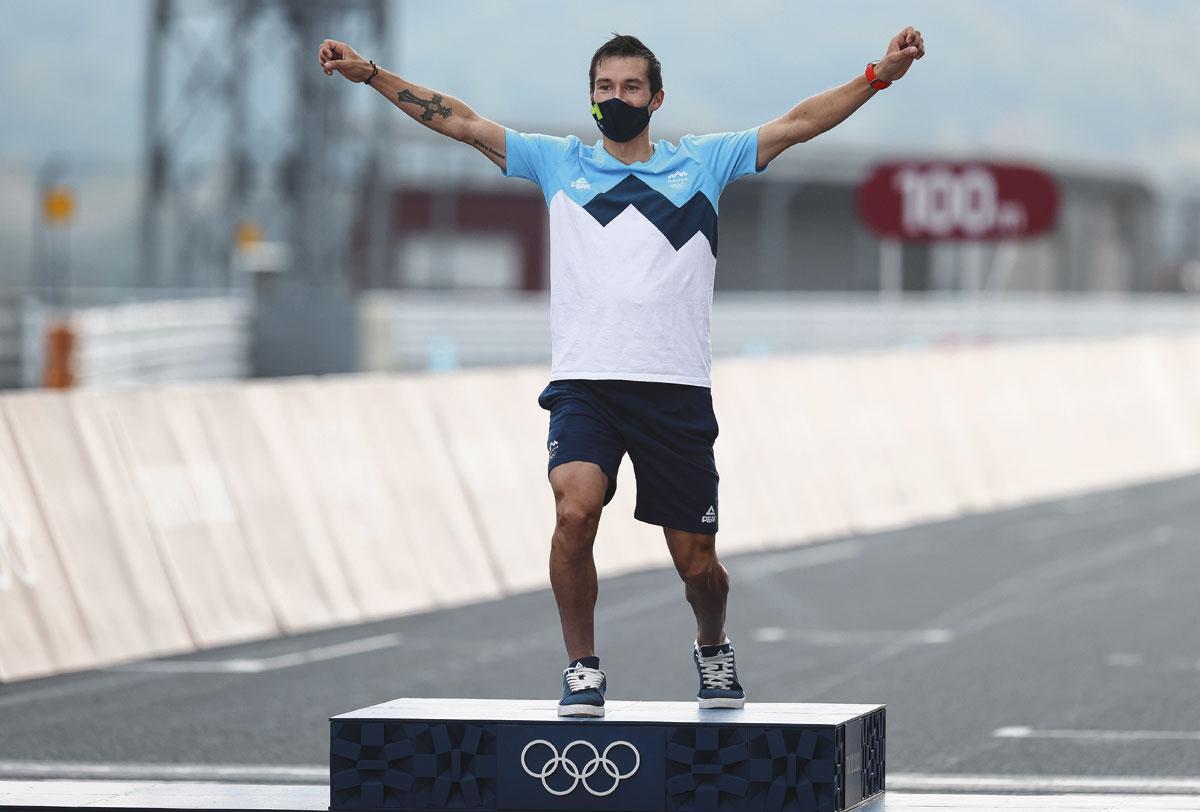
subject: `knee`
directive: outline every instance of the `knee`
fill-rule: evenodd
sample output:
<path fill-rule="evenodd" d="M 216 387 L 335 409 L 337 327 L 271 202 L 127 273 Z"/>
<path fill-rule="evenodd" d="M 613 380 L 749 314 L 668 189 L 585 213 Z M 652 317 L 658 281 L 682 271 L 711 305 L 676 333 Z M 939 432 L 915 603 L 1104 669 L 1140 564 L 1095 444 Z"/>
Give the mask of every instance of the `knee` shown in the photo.
<path fill-rule="evenodd" d="M 680 577 L 688 586 L 707 587 L 714 584 L 727 590 L 728 578 L 726 570 L 720 563 L 715 552 L 715 543 L 696 543 L 690 545 L 686 555 L 678 557 L 675 562 L 676 568 Z"/>
<path fill-rule="evenodd" d="M 730 591 L 730 584 L 728 574 L 723 566 L 714 561 L 707 569 L 696 569 L 686 573 L 681 572 L 681 577 L 684 582 L 684 592 L 686 600 L 694 606 L 702 599 L 726 599 Z"/>
<path fill-rule="evenodd" d="M 680 571 L 680 576 L 684 583 L 687 591 L 716 592 L 729 593 L 730 582 L 727 570 L 718 562 L 714 561 L 705 566 L 696 566 L 685 571 Z"/>
<path fill-rule="evenodd" d="M 601 509 L 597 506 L 593 506 L 571 500 L 563 500 L 558 505 L 556 511 L 556 527 L 554 537 L 555 544 L 572 552 L 591 546 L 598 525 Z"/>

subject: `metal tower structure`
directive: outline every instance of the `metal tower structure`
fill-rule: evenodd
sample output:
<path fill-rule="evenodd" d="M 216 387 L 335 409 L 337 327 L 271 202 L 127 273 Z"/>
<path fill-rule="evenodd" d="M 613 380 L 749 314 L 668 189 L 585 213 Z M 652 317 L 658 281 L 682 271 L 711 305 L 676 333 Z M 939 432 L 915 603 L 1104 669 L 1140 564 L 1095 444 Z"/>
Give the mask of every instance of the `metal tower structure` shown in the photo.
<path fill-rule="evenodd" d="M 373 90 L 356 88 L 337 75 L 328 78 L 317 63 L 317 48 L 325 37 L 349 42 L 363 55 L 380 55 L 389 42 L 386 0 L 151 0 L 146 65 L 144 134 L 146 147 L 139 282 L 146 288 L 240 288 L 232 257 L 236 234 L 260 234 L 290 258 L 278 281 L 290 287 L 341 288 L 349 274 L 347 242 L 350 223 L 367 211 L 369 227 L 362 278 L 377 279 L 384 258 L 387 190 L 383 188 L 380 138 L 388 108 Z"/>

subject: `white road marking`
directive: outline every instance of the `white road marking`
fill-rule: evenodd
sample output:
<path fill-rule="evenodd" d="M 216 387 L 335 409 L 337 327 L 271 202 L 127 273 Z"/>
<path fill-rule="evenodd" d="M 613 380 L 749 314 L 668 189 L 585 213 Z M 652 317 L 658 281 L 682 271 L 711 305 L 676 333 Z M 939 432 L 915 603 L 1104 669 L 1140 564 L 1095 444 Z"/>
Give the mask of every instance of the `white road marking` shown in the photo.
<path fill-rule="evenodd" d="M 1008 775 L 889 773 L 885 777 L 887 790 L 910 791 L 949 790 L 1056 792 L 1107 792 L 1177 794 L 1200 793 L 1200 778 L 1165 776 L 1161 777 L 1119 776 Z"/>
<path fill-rule="evenodd" d="M 240 658 L 221 660 L 178 660 L 146 661 L 113 666 L 106 670 L 161 673 L 261 673 L 382 650 L 400 645 L 402 641 L 400 634 L 387 634 L 324 646 L 287 654 L 261 658 Z"/>
<path fill-rule="evenodd" d="M 1095 741 L 1200 741 L 1200 731 L 1173 731 L 1167 730 L 1147 731 L 1099 730 L 1038 730 L 1024 726 L 1010 726 L 996 729 L 992 735 L 998 738 L 1065 739 Z"/>
<path fill-rule="evenodd" d="M 312 785 L 262 785 L 231 783 L 169 782 L 73 781 L 47 780 L 35 782 L 0 781 L 0 798 L 9 807 L 93 808 L 119 806 L 130 808 L 176 808 L 195 809 L 216 804 L 228 807 L 232 798 L 242 809 L 324 809 L 328 802 L 328 787 Z M 1193 812 L 1200 808 L 1200 796 L 1185 794 L 1031 794 L 901 793 L 891 792 L 886 801 L 874 801 L 861 808 L 882 809 L 880 803 L 886 803 L 887 809 L 927 812 L 957 810 L 1020 810 L 1024 812 L 1043 812 L 1047 809 L 1083 811 L 1128 812 L 1135 810 L 1189 810 Z"/>
<path fill-rule="evenodd" d="M 329 777 L 328 765 L 250 765 L 107 763 L 25 761 L 0 761 L 0 778 L 46 779 L 78 777 L 91 779 L 185 781 L 210 780 L 285 780 L 303 783 L 325 783 Z M 1138 793 L 1177 794 L 1200 793 L 1200 778 L 1179 776 L 998 775 L 960 774 L 888 773 L 886 780 L 888 790 L 906 792 L 948 790 L 1052 792 Z"/>
<path fill-rule="evenodd" d="M 301 766 L 194 764 L 114 763 L 34 761 L 0 761 L 0 776 L 30 778 L 59 778 L 80 777 L 135 780 L 144 779 L 170 780 L 225 779 L 259 780 L 284 779 L 321 782 L 329 780 L 329 766 Z"/>
<path fill-rule="evenodd" d="M 938 613 L 930 622 L 941 628 L 948 628 L 960 635 L 971 633 L 992 624 L 1010 619 L 1014 607 L 1021 606 L 1024 613 L 1044 595 L 1053 595 L 1063 592 L 1062 585 L 1077 583 L 1090 571 L 1122 564 L 1128 558 L 1143 555 L 1146 548 L 1157 544 L 1142 534 L 1123 535 L 1117 542 L 1066 554 L 1025 569 L 1003 579 Z M 843 688 L 849 680 L 877 667 L 888 659 L 909 651 L 916 643 L 910 639 L 901 639 L 879 647 L 857 662 L 823 680 L 806 686 L 806 696 L 811 702 L 830 690 Z M 787 677 L 786 671 L 775 676 Z"/>
<path fill-rule="evenodd" d="M 226 781 L 219 782 L 173 781 L 65 780 L 43 779 L 39 780 L 0 780 L 0 807 L 6 810 L 27 809 L 77 810 L 86 808 L 163 809 L 198 810 L 219 808 L 245 810 L 323 810 L 329 807 L 329 785 L 290 782 L 284 783 L 254 784 Z"/>
<path fill-rule="evenodd" d="M 839 646 L 866 645 L 874 645 L 902 640 L 913 643 L 924 644 L 943 644 L 952 640 L 954 636 L 953 631 L 946 629 L 925 629 L 912 631 L 896 630 L 792 630 L 779 627 L 762 627 L 754 631 L 754 639 L 759 642 L 779 642 L 784 640 L 819 645 Z"/>

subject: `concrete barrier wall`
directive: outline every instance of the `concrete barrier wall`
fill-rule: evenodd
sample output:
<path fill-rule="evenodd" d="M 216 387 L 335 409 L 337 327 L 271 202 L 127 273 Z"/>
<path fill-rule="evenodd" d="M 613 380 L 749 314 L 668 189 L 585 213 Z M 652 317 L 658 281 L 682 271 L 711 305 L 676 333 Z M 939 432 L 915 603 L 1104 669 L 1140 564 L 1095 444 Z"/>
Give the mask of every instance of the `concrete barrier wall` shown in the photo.
<path fill-rule="evenodd" d="M 121 466 L 129 473 L 125 483 L 132 493 L 121 496 L 121 505 L 142 515 L 195 643 L 202 647 L 231 643 L 275 634 L 282 630 L 263 585 L 262 578 L 242 530 L 230 490 L 202 436 L 193 415 L 181 415 L 174 406 L 174 392 L 168 389 L 77 396 L 78 409 L 116 436 L 113 449 L 120 457 L 110 464 Z"/>
<path fill-rule="evenodd" d="M 547 550 L 556 519 L 546 472 L 547 413 L 535 403 L 547 380 L 544 367 L 479 369 L 451 374 L 369 375 L 198 385 L 125 392 L 21 393 L 0 398 L 0 680 L 13 680 L 488 599 L 548 585 Z M 734 553 L 879 530 L 1200 470 L 1200 335 L 1140 335 L 1114 339 L 1062 339 L 1010 344 L 725 360 L 714 369 L 722 552 Z M 632 520 L 636 480 L 626 457 L 614 501 L 605 509 L 596 546 L 597 569 L 603 576 L 671 564 L 660 529 Z"/>
<path fill-rule="evenodd" d="M 190 446 L 214 468 L 228 492 L 244 539 L 276 618 L 284 631 L 295 632 L 360 620 L 363 615 L 329 534 L 325 532 L 315 507 L 286 454 L 294 449 L 294 442 L 272 442 L 276 420 L 258 421 L 244 385 L 222 385 L 200 390 L 164 393 L 170 412 L 187 422 Z"/>
<path fill-rule="evenodd" d="M 320 518 L 366 619 L 373 619 L 424 609 L 434 605 L 434 594 L 410 548 L 425 543 L 437 543 L 434 539 L 419 539 L 405 532 L 399 506 L 389 493 L 376 451 L 367 438 L 365 419 L 338 401 L 329 385 L 313 380 L 255 384 L 249 393 L 260 425 L 275 424 L 272 433 L 276 452 L 300 473 L 307 493 L 320 512 Z"/>
<path fill-rule="evenodd" d="M 64 572 L 28 480 L 27 473 L 6 419 L 0 426 L 0 678 L 8 680 L 87 667 L 102 661 L 93 647 L 77 600 Z"/>
<path fill-rule="evenodd" d="M 48 539 L 73 596 L 98 662 L 111 662 L 166 654 L 191 648 L 191 642 L 156 552 L 145 534 L 131 533 L 124 537 L 112 520 L 98 479 L 71 418 L 68 400 L 48 394 L 32 393 L 6 398 L 3 404 L 27 476 L 48 532 Z"/>
<path fill-rule="evenodd" d="M 359 423 L 378 470 L 386 501 L 395 506 L 397 527 L 391 543 L 400 548 L 405 564 L 416 572 L 427 589 L 429 604 L 442 607 L 501 596 L 509 589 L 485 539 L 486 515 L 478 515 L 443 439 L 444 414 L 439 411 L 430 390 L 439 382 L 426 378 L 396 378 L 368 376 L 327 379 L 323 388 L 334 401 L 342 418 Z"/>

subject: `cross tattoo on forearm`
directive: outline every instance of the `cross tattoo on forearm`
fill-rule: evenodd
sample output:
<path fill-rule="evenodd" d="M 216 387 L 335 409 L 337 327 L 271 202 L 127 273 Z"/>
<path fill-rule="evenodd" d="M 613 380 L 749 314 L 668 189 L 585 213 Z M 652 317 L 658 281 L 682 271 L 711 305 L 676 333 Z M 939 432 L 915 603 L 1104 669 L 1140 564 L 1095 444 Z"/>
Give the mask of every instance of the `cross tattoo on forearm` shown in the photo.
<path fill-rule="evenodd" d="M 431 121 L 436 113 L 444 118 L 449 118 L 453 109 L 442 104 L 444 98 L 439 94 L 433 94 L 431 99 L 427 100 L 419 97 L 412 93 L 409 89 L 405 88 L 398 95 L 398 101 L 416 104 L 425 109 L 420 117 L 422 121 Z"/>

